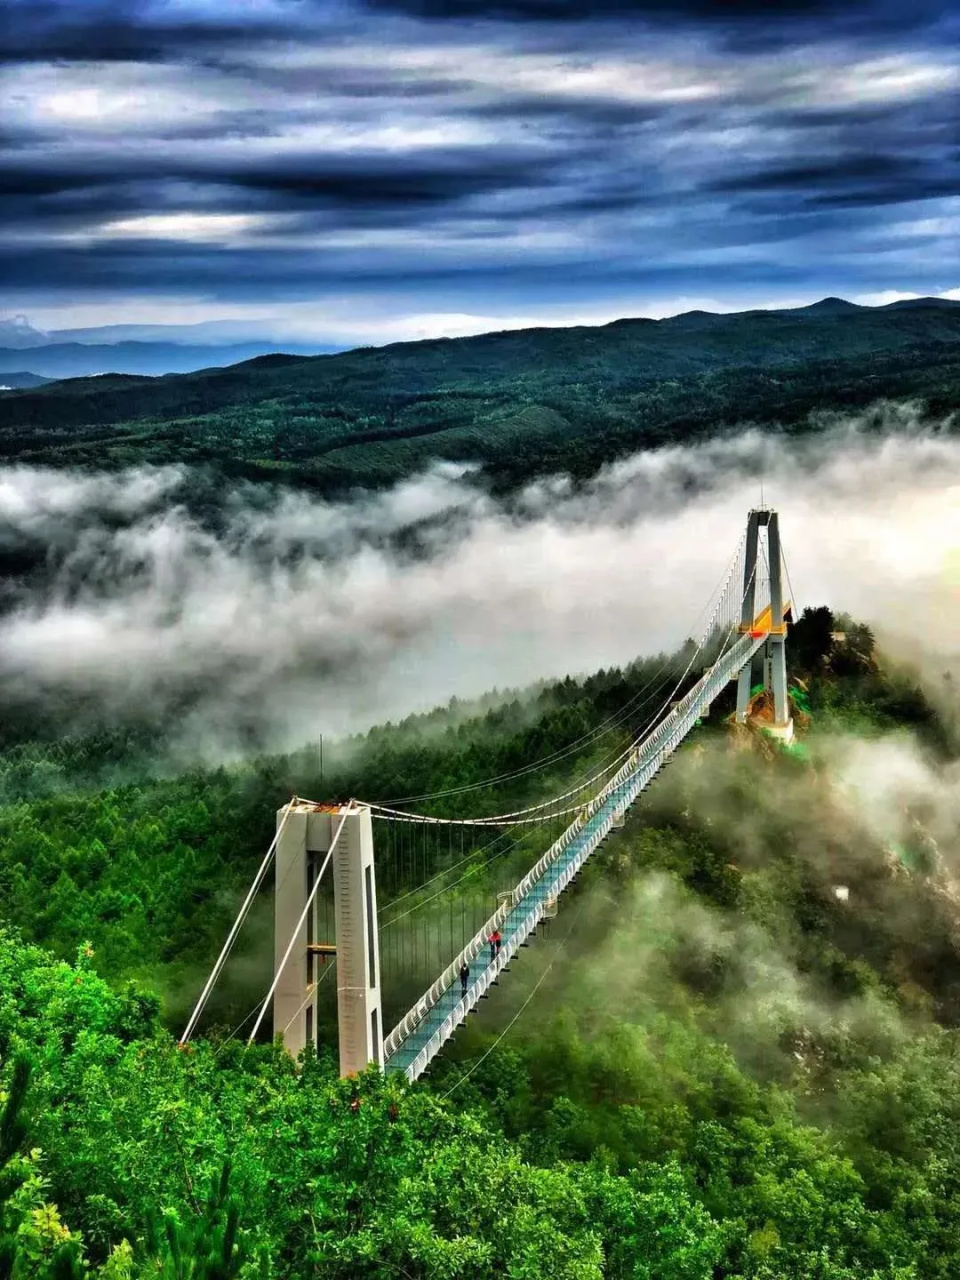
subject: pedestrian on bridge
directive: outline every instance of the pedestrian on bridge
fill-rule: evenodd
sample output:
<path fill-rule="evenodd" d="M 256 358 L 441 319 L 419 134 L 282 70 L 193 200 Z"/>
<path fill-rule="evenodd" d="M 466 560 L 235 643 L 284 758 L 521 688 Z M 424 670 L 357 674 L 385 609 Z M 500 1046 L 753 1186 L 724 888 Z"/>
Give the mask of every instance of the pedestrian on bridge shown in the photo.
<path fill-rule="evenodd" d="M 459 974 L 461 985 L 462 998 L 466 996 L 470 974 L 470 970 L 468 965 L 464 963 L 459 970 Z"/>
<path fill-rule="evenodd" d="M 502 940 L 500 932 L 496 930 L 489 936 L 490 950 L 490 962 L 493 963 L 500 953 Z"/>

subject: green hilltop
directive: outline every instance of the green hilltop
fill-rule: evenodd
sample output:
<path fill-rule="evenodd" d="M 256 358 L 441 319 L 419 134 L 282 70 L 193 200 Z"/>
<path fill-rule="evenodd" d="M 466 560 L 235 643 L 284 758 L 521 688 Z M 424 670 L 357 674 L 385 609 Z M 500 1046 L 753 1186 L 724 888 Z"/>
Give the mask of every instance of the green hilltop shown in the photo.
<path fill-rule="evenodd" d="M 722 315 L 694 312 L 662 320 L 622 319 L 601 327 L 537 328 L 463 338 L 409 342 L 314 357 L 269 355 L 227 368 L 154 378 L 108 375 L 4 394 L 0 424 L 0 455 L 50 465 L 121 465 L 178 461 L 211 465 L 235 475 L 334 487 L 387 484 L 421 469 L 434 458 L 483 463 L 495 482 L 509 488 L 536 474 L 560 470 L 584 477 L 609 460 L 640 448 L 696 439 L 750 422 L 773 428 L 801 429 L 817 410 L 856 410 L 884 397 L 922 399 L 934 415 L 954 407 L 960 394 L 960 302 L 929 298 L 872 309 L 827 298 L 807 308 Z"/>

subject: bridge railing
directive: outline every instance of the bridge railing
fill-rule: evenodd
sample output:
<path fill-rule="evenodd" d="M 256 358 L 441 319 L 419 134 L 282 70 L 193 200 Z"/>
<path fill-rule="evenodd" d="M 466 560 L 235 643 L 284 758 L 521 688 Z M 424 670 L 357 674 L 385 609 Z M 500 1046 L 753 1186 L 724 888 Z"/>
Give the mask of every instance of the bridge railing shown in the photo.
<path fill-rule="evenodd" d="M 499 927 L 606 804 L 610 810 L 565 869 L 557 893 L 562 891 L 612 827 L 616 815 L 629 807 L 727 683 L 740 671 L 767 638 L 746 634 L 738 638 L 630 754 L 617 773 L 586 806 L 520 882 L 513 891 L 384 1040 L 384 1055 L 388 1060 L 412 1034 L 458 976 L 461 966 L 470 964 L 487 945 L 490 934 Z M 468 1011 L 456 1005 L 406 1072 L 412 1080 L 418 1076 Z M 473 1002 L 482 995 L 506 959 L 500 964 L 486 969 L 472 989 Z M 543 914 L 543 904 L 534 904 L 530 913 L 532 933 Z M 516 950 L 513 943 L 500 953 L 508 958 Z"/>

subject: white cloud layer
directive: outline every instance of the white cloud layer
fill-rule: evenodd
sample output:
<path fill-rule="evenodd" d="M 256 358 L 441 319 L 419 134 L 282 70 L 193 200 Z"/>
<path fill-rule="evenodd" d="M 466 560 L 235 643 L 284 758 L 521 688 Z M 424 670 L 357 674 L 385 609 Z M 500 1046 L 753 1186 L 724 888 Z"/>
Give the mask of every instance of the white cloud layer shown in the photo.
<path fill-rule="evenodd" d="M 565 479 L 533 485 L 509 508 L 493 500 L 470 473 L 447 466 L 346 506 L 299 494 L 245 490 L 229 495 L 217 529 L 202 526 L 179 502 L 179 472 L 136 471 L 113 477 L 83 477 L 19 468 L 0 473 L 2 545 L 42 547 L 51 575 L 23 592 L 0 621 L 0 680 L 8 689 L 92 692 L 107 711 L 155 706 L 159 714 L 190 690 L 183 733 L 196 742 L 227 742 L 238 721 L 265 725 L 273 743 L 297 743 L 321 732 L 341 734 L 460 695 L 616 664 L 677 646 L 690 634 L 732 554 L 763 475 L 766 500 L 779 507 L 788 566 L 800 605 L 827 603 L 923 646 L 960 635 L 960 441 L 943 430 L 921 430 L 909 405 L 861 421 L 835 420 L 819 438 L 794 443 L 757 434 L 643 454 L 606 468 L 579 492 Z M 419 522 L 418 555 L 409 552 L 410 527 Z"/>

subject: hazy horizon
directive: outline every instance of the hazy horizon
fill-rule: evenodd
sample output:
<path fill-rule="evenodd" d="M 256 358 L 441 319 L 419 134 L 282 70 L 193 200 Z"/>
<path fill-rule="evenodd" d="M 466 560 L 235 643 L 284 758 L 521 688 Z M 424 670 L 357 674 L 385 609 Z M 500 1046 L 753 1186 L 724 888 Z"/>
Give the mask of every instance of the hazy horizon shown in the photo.
<path fill-rule="evenodd" d="M 463 324 L 449 324 L 449 318 L 438 317 L 436 331 L 395 332 L 380 338 L 370 337 L 355 342 L 339 341 L 332 334 L 312 336 L 307 332 L 285 334 L 276 330 L 270 321 L 259 322 L 228 317 L 189 324 L 135 322 L 46 330 L 33 324 L 29 315 L 0 316 L 0 347 L 28 352 L 47 343 L 169 342 L 199 346 L 261 344 L 315 347 L 321 355 L 358 346 L 383 346 L 397 342 L 444 337 L 465 337 L 527 328 L 600 327 L 628 319 L 670 320 L 699 311 L 720 316 L 759 311 L 804 309 L 832 299 L 875 311 L 902 302 L 941 301 L 960 303 L 960 288 L 935 295 L 904 293 L 861 300 L 830 294 L 808 300 L 747 307 L 692 306 L 653 315 L 637 312 L 600 318 L 543 319 L 531 317 L 485 329 L 485 318 L 463 318 Z"/>

